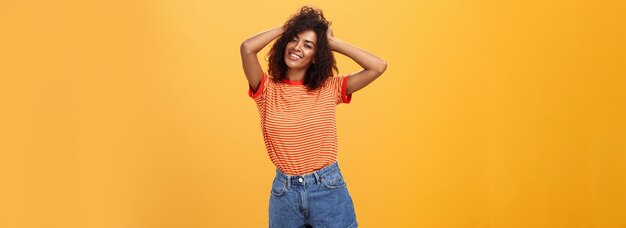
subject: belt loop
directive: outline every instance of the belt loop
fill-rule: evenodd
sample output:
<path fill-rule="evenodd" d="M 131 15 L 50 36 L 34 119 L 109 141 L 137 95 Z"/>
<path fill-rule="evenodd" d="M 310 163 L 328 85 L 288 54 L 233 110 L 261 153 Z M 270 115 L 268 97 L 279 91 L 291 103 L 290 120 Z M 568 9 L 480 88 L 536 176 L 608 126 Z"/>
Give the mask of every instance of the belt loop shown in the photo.
<path fill-rule="evenodd" d="M 313 173 L 317 184 L 320 184 L 320 178 L 317 171 Z"/>
<path fill-rule="evenodd" d="M 290 181 L 291 183 L 290 176 L 288 175 L 286 175 L 286 180 L 287 178 L 286 182 L 287 181 L 286 185 L 287 189 L 290 189 Z"/>

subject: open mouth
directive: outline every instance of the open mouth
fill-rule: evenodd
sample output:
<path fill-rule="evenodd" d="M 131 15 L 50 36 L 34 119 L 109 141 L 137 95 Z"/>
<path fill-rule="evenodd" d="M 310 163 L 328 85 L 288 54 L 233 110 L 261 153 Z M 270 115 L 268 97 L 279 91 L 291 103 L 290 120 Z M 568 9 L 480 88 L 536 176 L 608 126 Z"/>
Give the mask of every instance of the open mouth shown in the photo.
<path fill-rule="evenodd" d="M 302 59 L 302 56 L 289 52 L 289 55 L 290 59 L 294 60 L 298 60 Z"/>

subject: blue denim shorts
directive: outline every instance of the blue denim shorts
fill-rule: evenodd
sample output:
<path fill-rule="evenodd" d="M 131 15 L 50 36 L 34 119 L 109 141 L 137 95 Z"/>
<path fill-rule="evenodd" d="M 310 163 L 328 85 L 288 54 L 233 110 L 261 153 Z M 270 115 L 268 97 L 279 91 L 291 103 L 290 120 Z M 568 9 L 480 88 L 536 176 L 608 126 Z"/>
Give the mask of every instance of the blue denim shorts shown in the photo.
<path fill-rule="evenodd" d="M 269 228 L 289 228 L 312 227 L 337 228 L 358 227 L 353 202 L 351 197 L 347 189 L 346 183 L 341 173 L 337 162 L 334 163 L 309 174 L 298 176 L 290 176 L 276 169 L 276 175 L 273 181 L 270 195 L 269 210 Z"/>

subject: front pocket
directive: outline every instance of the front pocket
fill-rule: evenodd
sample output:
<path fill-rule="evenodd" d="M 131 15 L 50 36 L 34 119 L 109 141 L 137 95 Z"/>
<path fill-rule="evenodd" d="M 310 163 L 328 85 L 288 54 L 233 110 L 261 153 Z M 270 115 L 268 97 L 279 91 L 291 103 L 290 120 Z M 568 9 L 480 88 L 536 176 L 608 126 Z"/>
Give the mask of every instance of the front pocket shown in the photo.
<path fill-rule="evenodd" d="M 332 189 L 344 187 L 346 186 L 346 184 L 342 176 L 334 176 L 327 178 L 323 178 L 322 181 L 325 186 Z"/>
<path fill-rule="evenodd" d="M 286 184 L 285 182 L 278 179 L 279 178 L 274 178 L 272 185 L 271 192 L 272 195 L 278 196 L 283 195 L 286 190 Z"/>

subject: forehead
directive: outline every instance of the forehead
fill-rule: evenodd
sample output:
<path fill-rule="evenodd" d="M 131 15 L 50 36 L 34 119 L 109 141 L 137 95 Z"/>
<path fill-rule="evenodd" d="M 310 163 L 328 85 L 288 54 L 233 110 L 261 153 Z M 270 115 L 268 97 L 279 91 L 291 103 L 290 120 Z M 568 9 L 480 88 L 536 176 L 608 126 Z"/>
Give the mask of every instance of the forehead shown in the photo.
<path fill-rule="evenodd" d="M 309 40 L 307 41 L 317 42 L 317 37 L 316 33 L 312 30 L 306 30 L 297 34 L 297 35 L 300 39 Z"/>

